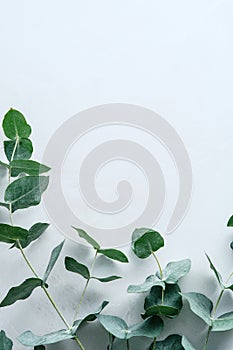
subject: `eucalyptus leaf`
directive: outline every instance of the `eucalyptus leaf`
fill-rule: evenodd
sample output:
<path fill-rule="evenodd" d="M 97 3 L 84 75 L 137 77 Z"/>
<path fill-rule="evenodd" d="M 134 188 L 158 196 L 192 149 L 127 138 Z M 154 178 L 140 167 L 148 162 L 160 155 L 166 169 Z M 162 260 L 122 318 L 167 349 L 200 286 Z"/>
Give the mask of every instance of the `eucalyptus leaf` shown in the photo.
<path fill-rule="evenodd" d="M 0 350 L 11 350 L 13 346 L 13 342 L 8 338 L 3 330 L 1 330 L 0 333 Z"/>
<path fill-rule="evenodd" d="M 210 267 L 213 271 L 217 280 L 221 287 L 223 286 L 223 280 L 221 275 L 217 270 L 213 264 L 211 260 L 207 254 L 205 254 L 209 262 L 210 266 Z"/>
<path fill-rule="evenodd" d="M 88 234 L 83 230 L 79 228 L 74 227 L 72 226 L 78 233 L 80 237 L 84 239 L 88 243 L 93 246 L 93 248 L 97 249 L 98 250 L 100 249 L 100 245 Z"/>
<path fill-rule="evenodd" d="M 124 253 L 119 250 L 115 249 L 99 249 L 98 252 L 99 253 L 111 259 L 119 261 L 123 263 L 127 263 L 128 262 L 128 258 L 127 257 Z"/>
<path fill-rule="evenodd" d="M 225 331 L 232 330 L 233 328 L 233 311 L 226 313 L 217 318 L 218 319 L 213 320 L 212 327 L 212 331 L 216 332 L 219 331 Z"/>
<path fill-rule="evenodd" d="M 0 206 L 7 208 L 9 210 L 10 209 L 10 205 L 6 203 L 2 202 L 0 202 Z"/>
<path fill-rule="evenodd" d="M 4 151 L 7 158 L 9 162 L 13 160 L 25 160 L 30 158 L 33 152 L 33 147 L 32 142 L 28 139 L 21 139 L 18 141 L 4 141 Z"/>
<path fill-rule="evenodd" d="M 14 172 L 14 176 L 18 176 L 21 173 L 25 173 L 29 175 L 35 176 L 49 171 L 50 169 L 48 166 L 44 165 L 32 160 L 12 160 L 9 165 Z"/>
<path fill-rule="evenodd" d="M 63 329 L 58 331 L 47 334 L 40 336 L 36 335 L 30 331 L 27 331 L 23 333 L 17 338 L 22 345 L 30 347 L 37 346 L 51 344 L 65 340 L 71 339 L 75 337 L 74 336 L 71 332 L 70 330 L 65 330 Z"/>
<path fill-rule="evenodd" d="M 181 293 L 181 294 L 188 302 L 190 306 L 190 309 L 198 316 L 207 324 L 210 326 L 212 325 L 211 314 L 213 308 L 213 304 L 211 300 L 206 297 L 206 296 L 200 293 L 191 292 L 189 293 Z"/>
<path fill-rule="evenodd" d="M 12 205 L 12 212 L 17 211 L 15 210 L 26 208 L 40 204 L 42 194 L 47 188 L 49 182 L 49 178 L 45 176 L 26 176 L 16 180 L 9 185 L 6 190 L 4 198 L 5 202 Z"/>
<path fill-rule="evenodd" d="M 128 293 L 143 293 L 148 291 L 154 286 L 161 286 L 164 290 L 165 288 L 165 283 L 159 279 L 156 275 L 151 275 L 146 278 L 146 279 L 142 284 L 136 285 L 130 285 L 127 290 Z"/>
<path fill-rule="evenodd" d="M 159 249 L 164 246 L 164 240 L 163 238 L 158 232 L 151 229 L 145 228 L 138 228 L 140 229 L 135 229 L 132 236 L 132 249 L 138 258 L 144 259 L 150 256 L 151 254 Z"/>
<path fill-rule="evenodd" d="M 9 165 L 1 161 L 0 162 L 0 166 L 2 166 L 7 169 L 11 168 L 10 167 Z"/>
<path fill-rule="evenodd" d="M 185 350 L 195 350 L 195 349 L 185 336 L 182 336 L 182 344 Z"/>
<path fill-rule="evenodd" d="M 102 310 L 110 303 L 107 301 L 103 301 L 100 307 L 93 313 L 86 315 L 84 318 L 80 319 L 77 320 L 73 322 L 72 329 L 73 334 L 77 332 L 78 329 L 83 323 L 88 322 L 92 322 L 96 320 L 98 315 L 102 312 Z"/>
<path fill-rule="evenodd" d="M 230 248 L 233 249 L 233 240 L 230 245 Z"/>
<path fill-rule="evenodd" d="M 31 132 L 31 128 L 27 123 L 22 113 L 17 110 L 13 109 L 10 109 L 6 114 L 4 117 L 3 122 L 2 124 L 5 135 L 10 139 L 14 140 L 20 138 L 27 138 L 30 136 Z"/>
<path fill-rule="evenodd" d="M 183 260 L 182 260 L 174 262 L 169 262 L 166 267 L 162 272 L 163 272 L 163 276 L 162 279 L 159 272 L 158 271 L 156 275 L 165 282 L 169 284 L 175 284 L 184 276 L 189 272 L 191 267 L 191 263 L 190 259 L 185 259 Z"/>
<path fill-rule="evenodd" d="M 157 341 L 156 344 L 156 350 L 195 350 L 191 344 L 189 342 L 186 337 L 175 334 L 168 336 L 167 338 L 161 341 Z M 153 343 L 152 343 L 149 349 L 149 350 L 153 350 Z"/>
<path fill-rule="evenodd" d="M 160 334 L 163 329 L 163 321 L 158 317 L 151 317 L 144 321 L 134 325 L 130 327 L 128 327 L 127 323 L 122 319 L 116 316 L 104 315 L 98 315 L 98 319 L 104 328 L 110 333 L 114 336 L 120 339 L 129 339 L 133 337 L 139 337 L 143 336 L 145 337 L 152 338 L 156 337 Z"/>
<path fill-rule="evenodd" d="M 43 282 L 45 283 L 47 280 L 60 254 L 64 244 L 65 240 L 63 240 L 59 245 L 54 248 L 51 254 L 49 262 L 43 277 Z"/>
<path fill-rule="evenodd" d="M 25 229 L 17 226 L 13 226 L 6 224 L 4 224 L 0 223 L 0 241 L 6 243 L 14 243 L 18 240 L 23 240 L 27 239 L 28 233 L 29 232 Z"/>
<path fill-rule="evenodd" d="M 35 345 L 34 350 L 45 350 L 46 349 L 44 345 L 38 345 L 40 346 L 36 346 Z"/>
<path fill-rule="evenodd" d="M 148 318 L 144 321 L 139 323 L 128 328 L 128 332 L 127 333 L 126 338 L 129 339 L 133 337 L 140 337 L 155 338 L 159 336 L 162 331 L 164 326 L 162 321 L 160 317 L 155 316 L 153 317 Z"/>
<path fill-rule="evenodd" d="M 22 240 L 21 238 L 20 241 L 22 248 L 25 248 L 34 241 L 38 239 L 45 231 L 49 226 L 49 224 L 47 223 L 41 223 L 41 222 L 34 224 L 28 231 L 28 235 L 26 239 Z"/>
<path fill-rule="evenodd" d="M 166 284 L 164 293 L 162 287 L 156 286 L 152 288 L 148 296 L 146 297 L 144 305 L 145 311 L 143 318 L 156 315 L 164 315 L 170 318 L 175 318 L 179 313 L 182 307 L 182 299 L 180 295 L 180 287 L 176 284 Z"/>
<path fill-rule="evenodd" d="M 119 279 L 123 278 L 122 277 L 114 275 L 106 277 L 92 277 L 92 278 L 104 283 L 113 281 Z"/>
<path fill-rule="evenodd" d="M 65 259 L 65 268 L 69 271 L 80 274 L 82 276 L 86 279 L 90 279 L 90 273 L 88 268 L 84 265 L 75 260 L 74 258 L 66 256 Z"/>
<path fill-rule="evenodd" d="M 14 304 L 15 302 L 19 300 L 23 300 L 29 297 L 32 293 L 35 288 L 40 287 L 41 287 L 43 282 L 41 279 L 37 278 L 27 278 L 23 283 L 18 286 L 14 287 L 11 288 L 5 297 L 0 304 L 0 307 L 2 307 Z"/>
<path fill-rule="evenodd" d="M 233 227 L 233 214 L 228 221 L 227 226 L 229 227 Z"/>

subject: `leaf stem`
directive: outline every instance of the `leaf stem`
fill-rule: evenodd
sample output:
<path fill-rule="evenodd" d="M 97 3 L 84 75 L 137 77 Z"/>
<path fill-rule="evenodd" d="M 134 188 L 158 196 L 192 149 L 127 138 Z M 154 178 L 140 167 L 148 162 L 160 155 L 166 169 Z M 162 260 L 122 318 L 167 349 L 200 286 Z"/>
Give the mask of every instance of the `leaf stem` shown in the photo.
<path fill-rule="evenodd" d="M 130 350 L 130 346 L 129 339 L 127 339 L 126 343 L 127 347 L 127 350 Z"/>
<path fill-rule="evenodd" d="M 154 338 L 152 349 L 153 350 L 157 349 L 156 348 L 156 338 Z"/>
<path fill-rule="evenodd" d="M 210 326 L 209 326 L 206 339 L 205 341 L 204 348 L 203 350 L 206 350 L 207 348 L 207 346 L 208 342 L 212 327 Z"/>
<path fill-rule="evenodd" d="M 163 273 L 161 265 L 156 255 L 152 250 L 151 252 L 157 264 L 159 269 L 161 281 L 163 278 Z M 161 299 L 163 305 L 164 299 L 164 290 L 162 286 L 162 294 Z"/>
<path fill-rule="evenodd" d="M 94 267 L 98 252 L 96 249 L 95 255 L 93 261 L 91 265 L 90 272 L 90 276 L 87 280 L 84 287 L 83 291 L 79 300 L 79 302 L 74 316 L 74 320 L 76 319 L 81 306 L 83 301 L 89 284 L 92 277 L 92 275 L 91 277 Z"/>
<path fill-rule="evenodd" d="M 51 295 L 48 291 L 44 285 L 42 285 L 42 288 L 53 307 L 65 325 L 70 331 L 72 328 L 69 324 L 68 322 L 65 318 L 62 313 L 59 309 L 57 305 Z M 25 253 L 19 240 L 17 240 L 17 244 L 24 259 L 29 268 L 37 279 L 39 276 L 30 262 Z M 77 336 L 75 336 L 74 339 L 79 346 L 81 350 L 85 350 L 85 349 Z"/>

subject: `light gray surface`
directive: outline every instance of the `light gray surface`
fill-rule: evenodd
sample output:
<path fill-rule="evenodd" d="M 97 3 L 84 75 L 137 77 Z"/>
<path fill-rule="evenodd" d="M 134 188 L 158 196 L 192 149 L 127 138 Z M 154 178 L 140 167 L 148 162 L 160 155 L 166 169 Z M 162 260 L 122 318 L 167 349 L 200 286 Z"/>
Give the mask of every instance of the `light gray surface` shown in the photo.
<path fill-rule="evenodd" d="M 0 111 L 2 116 L 11 106 L 24 112 L 32 126 L 36 160 L 41 158 L 46 145 L 55 130 L 67 119 L 81 110 L 104 103 L 119 102 L 138 104 L 151 109 L 162 115 L 174 126 L 186 145 L 193 166 L 194 188 L 190 209 L 184 221 L 174 233 L 166 237 L 167 243 L 166 249 L 160 253 L 162 263 L 188 257 L 192 259 L 192 271 L 182 282 L 184 292 L 193 290 L 206 293 L 216 299 L 216 286 L 204 255 L 204 251 L 208 252 L 225 277 L 232 271 L 232 252 L 227 248 L 233 234 L 225 228 L 228 217 L 232 214 L 233 142 L 232 134 L 233 122 L 232 88 L 233 80 L 232 21 L 233 5 L 231 0 L 205 1 L 128 1 L 45 1 L 35 2 L 22 0 L 1 2 L 0 21 L 0 84 L 1 98 Z M 153 260 L 143 262 L 135 260 L 127 245 L 123 250 L 130 255 L 131 265 L 110 264 L 113 273 L 120 273 L 125 278 L 104 287 L 93 283 L 87 295 L 82 311 L 98 304 L 103 295 L 112 302 L 108 311 L 126 318 L 129 323 L 134 322 L 142 309 L 140 302 L 135 306 L 140 297 L 126 294 L 127 284 L 141 281 L 155 269 Z M 28 328 L 39 334 L 62 326 L 59 320 L 38 290 L 29 300 L 1 310 L 0 315 L 0 327 L 4 328 L 9 336 L 15 339 L 18 334 Z M 81 280 L 64 272 L 61 259 L 51 278 L 51 291 L 67 317 L 71 318 L 78 293 L 82 288 Z M 18 253 L 10 251 L 1 244 L 0 269 L 0 299 L 10 287 L 19 283 L 30 274 Z M 185 309 L 176 321 L 171 321 L 175 331 L 183 333 L 201 350 L 205 332 L 204 323 Z M 40 272 L 46 267 L 49 251 L 64 238 L 52 226 L 46 235 L 28 249 L 28 253 Z M 38 220 L 47 220 L 43 207 L 29 210 L 24 218 L 23 214 L 15 214 L 15 222 L 26 227 Z M 97 334 L 94 326 L 88 335 L 84 330 L 81 335 L 89 349 L 103 350 L 106 337 L 102 331 Z M 232 348 L 232 331 L 211 336 L 209 348 L 215 350 L 228 350 Z M 168 178 L 168 214 L 171 209 L 177 189 L 170 170 Z M 64 253 L 75 254 L 89 263 L 89 255 L 67 242 Z M 142 350 L 142 346 L 137 341 L 132 350 Z M 65 349 L 64 344 L 51 346 L 51 349 Z M 163 230 L 166 214 L 157 226 Z M 138 143 L 145 141 L 150 146 L 150 141 L 139 136 Z M 66 348 L 70 350 L 77 348 L 70 343 Z M 21 350 L 25 348 L 17 344 L 14 349 Z M 2 209 L 1 216 L 3 221 L 7 219 Z M 129 137 L 137 136 L 133 132 L 129 131 Z M 227 305 L 223 305 L 222 311 L 227 311 Z M 65 186 L 69 185 L 69 180 L 64 180 Z M 229 294 L 229 305 L 233 299 Z M 141 187 L 144 191 L 145 184 L 141 183 Z"/>

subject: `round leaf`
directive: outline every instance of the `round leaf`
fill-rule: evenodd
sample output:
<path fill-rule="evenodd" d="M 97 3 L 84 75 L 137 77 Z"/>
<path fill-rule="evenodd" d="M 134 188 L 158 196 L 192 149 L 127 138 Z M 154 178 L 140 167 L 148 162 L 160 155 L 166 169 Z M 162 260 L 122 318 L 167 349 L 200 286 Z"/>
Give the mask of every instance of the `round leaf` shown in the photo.
<path fill-rule="evenodd" d="M 18 111 L 14 109 L 10 109 L 6 114 L 4 117 L 2 125 L 5 134 L 8 138 L 13 140 L 19 138 L 27 138 L 30 136 L 31 132 L 31 128 L 27 123 L 23 115 Z"/>
<path fill-rule="evenodd" d="M 134 252 L 139 258 L 144 259 L 150 256 L 151 254 L 159 249 L 164 246 L 164 240 L 163 238 L 158 232 L 151 229 L 145 228 L 139 228 L 141 229 L 137 229 L 133 232 L 132 239 L 132 249 Z"/>

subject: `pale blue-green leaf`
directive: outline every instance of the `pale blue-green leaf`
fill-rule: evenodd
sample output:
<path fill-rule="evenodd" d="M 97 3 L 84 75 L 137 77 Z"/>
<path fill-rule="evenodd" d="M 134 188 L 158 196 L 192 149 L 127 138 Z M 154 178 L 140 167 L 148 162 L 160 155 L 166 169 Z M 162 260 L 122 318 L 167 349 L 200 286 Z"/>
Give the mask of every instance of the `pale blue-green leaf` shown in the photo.
<path fill-rule="evenodd" d="M 216 332 L 219 331 L 223 331 L 232 330 L 233 328 L 233 311 L 222 315 L 216 319 L 214 321 L 213 319 L 212 331 Z"/>
<path fill-rule="evenodd" d="M 213 308 L 213 304 L 211 300 L 206 297 L 206 296 L 200 293 L 191 292 L 189 293 L 181 293 L 181 294 L 188 302 L 190 306 L 190 309 L 198 316 L 207 324 L 210 326 L 212 325 L 211 314 Z"/>
<path fill-rule="evenodd" d="M 24 345 L 30 347 L 42 345 L 52 344 L 58 342 L 69 339 L 72 339 L 74 336 L 71 332 L 70 330 L 60 330 L 55 332 L 54 332 L 40 336 L 34 334 L 30 331 L 27 331 L 21 334 L 18 338 L 19 342 Z"/>
<path fill-rule="evenodd" d="M 43 282 L 45 283 L 47 280 L 60 254 L 64 244 L 65 240 L 63 240 L 59 245 L 54 248 L 51 254 L 49 262 L 43 277 Z"/>
<path fill-rule="evenodd" d="M 195 349 L 185 336 L 182 337 L 182 342 L 181 342 L 185 350 L 195 350 Z"/>
<path fill-rule="evenodd" d="M 146 277 L 145 283 L 144 281 L 142 284 L 136 285 L 130 285 L 127 290 L 128 293 L 143 293 L 148 291 L 154 286 L 161 286 L 164 290 L 165 288 L 165 283 L 158 278 L 157 276 L 153 275 Z"/>
<path fill-rule="evenodd" d="M 106 330 L 110 333 L 116 337 L 120 339 L 126 339 L 127 332 L 128 330 L 128 326 L 124 320 L 116 316 L 104 315 L 98 315 L 97 317 L 99 321 Z"/>
<path fill-rule="evenodd" d="M 126 334 L 126 339 L 129 339 L 133 337 L 140 337 L 155 338 L 159 336 L 163 329 L 163 322 L 160 317 L 155 316 L 153 317 L 148 318 L 144 321 L 136 324 L 130 327 L 128 327 L 128 330 Z"/>
<path fill-rule="evenodd" d="M 165 282 L 169 284 L 175 284 L 184 276 L 189 272 L 191 267 L 191 263 L 190 259 L 185 259 L 183 260 L 182 260 L 174 262 L 169 262 L 166 267 L 163 271 L 163 276 L 162 279 L 159 272 L 156 273 L 157 276 Z"/>

